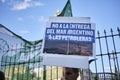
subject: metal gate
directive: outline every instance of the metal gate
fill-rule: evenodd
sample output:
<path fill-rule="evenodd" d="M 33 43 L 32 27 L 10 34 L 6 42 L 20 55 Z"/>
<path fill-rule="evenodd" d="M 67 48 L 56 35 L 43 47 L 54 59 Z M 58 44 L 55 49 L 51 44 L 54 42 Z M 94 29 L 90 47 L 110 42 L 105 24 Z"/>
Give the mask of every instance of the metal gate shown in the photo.
<path fill-rule="evenodd" d="M 21 45 L 17 45 L 13 46 L 13 48 L 6 51 L 5 50 L 2 52 L 8 52 L 2 56 L 2 58 L 1 65 L 5 74 L 6 80 L 60 80 L 60 79 L 62 76 L 62 67 L 50 66 L 42 66 L 42 56 L 40 55 L 41 51 L 41 45 L 34 46 L 28 47 L 30 46 L 27 46 L 23 48 L 22 45 L 19 48 L 17 47 Z M 118 27 L 116 31 L 113 31 L 113 29 L 112 29 L 109 31 L 104 30 L 104 32 L 100 34 L 100 33 L 98 30 L 96 37 L 96 54 L 94 57 L 90 58 L 89 63 L 89 69 L 87 73 L 85 74 L 84 73 L 85 70 L 80 69 L 80 74 L 81 79 L 79 77 L 79 80 L 88 80 L 88 79 L 95 80 L 120 80 L 120 69 L 119 71 L 120 65 L 120 30 Z M 86 76 L 87 74 L 89 75 L 87 76 Z M 18 54 L 15 54 L 16 53 Z M 88 78 L 85 78 L 86 77 Z"/>
<path fill-rule="evenodd" d="M 119 48 L 120 44 L 120 30 L 118 27 L 117 30 L 113 31 L 113 29 L 109 29 L 111 30 L 109 31 L 104 30 L 104 31 L 101 35 L 99 31 L 97 32 L 96 43 L 96 57 L 93 59 L 91 59 L 90 66 L 91 66 L 90 69 L 94 67 L 93 78 L 94 76 L 95 80 L 120 80 L 120 68 L 119 70 L 120 66 L 120 46 Z M 94 63 L 92 62 L 93 60 L 94 62 Z"/>

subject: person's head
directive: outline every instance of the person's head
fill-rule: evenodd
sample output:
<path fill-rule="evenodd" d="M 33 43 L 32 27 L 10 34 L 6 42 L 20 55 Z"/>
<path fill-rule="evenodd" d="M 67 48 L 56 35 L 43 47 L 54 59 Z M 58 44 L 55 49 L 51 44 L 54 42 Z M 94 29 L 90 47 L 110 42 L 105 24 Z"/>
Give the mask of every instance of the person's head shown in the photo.
<path fill-rule="evenodd" d="M 0 72 L 0 80 L 5 80 L 5 77 L 3 72 L 1 70 Z"/>
<path fill-rule="evenodd" d="M 63 75 L 65 79 L 66 80 L 77 80 L 77 79 L 79 75 L 79 70 L 76 68 L 70 68 L 66 67 L 64 68 L 63 69 Z"/>

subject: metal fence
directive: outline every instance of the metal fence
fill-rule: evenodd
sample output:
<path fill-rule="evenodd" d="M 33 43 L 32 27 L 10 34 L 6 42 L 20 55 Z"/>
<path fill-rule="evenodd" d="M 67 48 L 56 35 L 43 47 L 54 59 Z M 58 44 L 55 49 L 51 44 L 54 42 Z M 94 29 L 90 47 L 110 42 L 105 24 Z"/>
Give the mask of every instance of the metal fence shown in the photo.
<path fill-rule="evenodd" d="M 5 74 L 6 80 L 60 80 L 60 79 L 62 76 L 62 67 L 50 66 L 42 66 L 42 57 L 40 53 L 41 53 L 41 43 L 40 45 L 34 46 L 29 47 L 24 45 L 24 48 L 23 45 L 19 45 L 20 46 L 18 49 L 18 45 L 13 46 L 11 47 L 13 48 L 6 51 L 5 49 L 3 52 L 7 52 L 2 57 L 1 66 Z M 120 41 L 120 30 L 118 27 L 116 31 L 113 31 L 113 29 L 107 32 L 105 29 L 103 33 L 101 35 L 99 31 L 98 31 L 96 36 L 96 55 L 89 60 L 89 68 L 85 75 L 85 72 L 87 70 L 80 69 L 80 75 L 79 80 L 88 80 L 88 79 L 95 80 L 120 80 L 120 69 L 119 71 L 120 65 Z M 88 77 L 87 75 L 88 73 Z M 81 76 L 81 79 L 80 78 Z"/>
<path fill-rule="evenodd" d="M 99 31 L 97 32 L 96 43 L 96 57 L 93 59 L 94 63 L 90 63 L 90 66 L 92 66 L 92 69 L 94 64 L 94 76 L 96 80 L 119 80 L 120 78 L 120 69 L 119 71 L 120 65 L 120 41 L 119 43 L 120 39 L 120 30 L 118 27 L 117 30 L 113 31 L 113 29 L 110 29 L 110 31 L 106 30 L 108 31 L 104 30 L 104 31 L 101 35 Z"/>
<path fill-rule="evenodd" d="M 20 44 L 22 45 L 17 45 L 13 46 L 6 51 L 7 50 L 3 50 L 4 54 L 5 53 L 2 57 L 1 65 L 2 69 L 3 70 L 5 74 L 6 80 L 59 80 L 62 76 L 62 67 L 50 66 L 43 66 L 42 63 L 43 58 L 41 54 L 41 43 L 37 45 L 33 45 L 31 46 Z"/>

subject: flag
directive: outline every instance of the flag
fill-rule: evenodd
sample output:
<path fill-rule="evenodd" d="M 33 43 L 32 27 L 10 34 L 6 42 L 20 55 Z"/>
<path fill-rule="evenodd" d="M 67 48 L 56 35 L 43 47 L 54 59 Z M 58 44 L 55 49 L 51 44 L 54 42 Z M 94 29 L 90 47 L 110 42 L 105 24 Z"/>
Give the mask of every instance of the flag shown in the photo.
<path fill-rule="evenodd" d="M 0 25 L 0 63 L 2 66 L 3 67 L 5 66 L 3 65 L 11 64 L 11 65 L 15 63 L 18 64 L 16 63 L 21 63 L 25 62 L 24 63 L 36 61 L 39 62 L 37 61 L 41 60 L 40 53 L 42 52 L 40 52 L 41 50 L 42 40 L 30 41 L 28 41 L 20 36 L 16 34 L 1 24 Z"/>
<path fill-rule="evenodd" d="M 22 43 L 22 45 L 27 44 L 31 45 L 31 43 L 20 36 L 16 34 L 1 24 L 0 25 L 0 56 L 2 54 L 6 54 L 8 50 L 15 48 L 15 47 L 12 46 L 20 45 L 16 47 L 18 48 Z M 4 50 L 4 51 L 3 52 L 3 50 Z"/>
<path fill-rule="evenodd" d="M 56 16 L 63 16 L 72 17 L 73 15 L 72 14 L 72 10 L 70 0 L 68 0 L 66 4 L 61 13 Z"/>

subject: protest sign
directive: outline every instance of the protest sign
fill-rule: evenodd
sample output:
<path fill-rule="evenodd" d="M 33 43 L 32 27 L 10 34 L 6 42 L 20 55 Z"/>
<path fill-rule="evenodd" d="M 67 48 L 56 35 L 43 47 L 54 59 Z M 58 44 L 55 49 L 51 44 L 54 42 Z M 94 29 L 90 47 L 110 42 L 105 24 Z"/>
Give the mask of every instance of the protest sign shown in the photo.
<path fill-rule="evenodd" d="M 44 42 L 43 53 L 47 54 L 47 55 L 48 56 L 49 53 L 50 54 L 52 58 L 54 53 L 56 55 L 59 55 L 57 56 L 61 55 L 68 56 L 68 55 L 75 56 L 92 56 L 94 53 L 95 36 L 95 27 L 94 23 L 90 23 L 89 17 L 88 19 L 84 18 L 65 17 L 65 18 L 60 17 L 56 18 L 56 17 L 54 18 L 53 16 L 53 19 L 49 19 L 49 20 L 46 25 L 48 26 L 46 26 Z M 59 56 L 57 59 L 60 58 Z M 47 58 L 44 59 L 47 59 L 48 57 L 47 57 Z M 53 58 L 52 60 L 54 61 Z M 49 56 L 49 57 L 49 58 L 51 57 Z M 45 62 L 46 64 L 46 61 Z"/>

